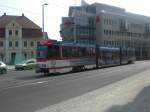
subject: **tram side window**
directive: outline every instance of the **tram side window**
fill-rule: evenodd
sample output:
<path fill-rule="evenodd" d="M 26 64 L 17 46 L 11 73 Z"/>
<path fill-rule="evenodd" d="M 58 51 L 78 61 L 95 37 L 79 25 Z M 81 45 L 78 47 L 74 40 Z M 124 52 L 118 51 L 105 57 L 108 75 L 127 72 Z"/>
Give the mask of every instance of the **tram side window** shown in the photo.
<path fill-rule="evenodd" d="M 72 57 L 78 57 L 79 55 L 78 48 L 77 47 L 73 47 L 72 50 Z"/>
<path fill-rule="evenodd" d="M 62 53 L 63 57 L 70 57 L 71 55 L 71 48 L 69 47 L 63 47 L 62 49 Z"/>
<path fill-rule="evenodd" d="M 95 53 L 95 49 L 94 49 L 91 47 L 79 47 L 79 48 L 78 52 L 79 56 L 85 57 L 83 56 L 93 56 Z"/>
<path fill-rule="evenodd" d="M 112 53 L 108 51 L 102 51 L 103 57 L 103 61 L 107 62 L 111 60 L 112 60 Z"/>
<path fill-rule="evenodd" d="M 86 48 L 85 47 L 81 47 L 79 50 L 81 54 L 80 55 L 82 56 L 86 56 L 87 52 L 86 53 Z"/>
<path fill-rule="evenodd" d="M 87 54 L 87 56 L 94 56 L 95 52 L 93 48 L 92 47 L 90 48 L 86 48 Z"/>
<path fill-rule="evenodd" d="M 123 50 L 122 51 L 122 57 L 124 57 L 124 59 L 127 55 L 127 50 L 125 49 Z"/>
<path fill-rule="evenodd" d="M 119 59 L 119 52 L 114 52 L 113 55 L 113 60 L 115 60 Z"/>
<path fill-rule="evenodd" d="M 78 48 L 76 47 L 64 47 L 62 48 L 63 56 L 64 57 L 78 57 Z"/>
<path fill-rule="evenodd" d="M 62 48 L 62 51 L 63 57 L 79 57 L 92 56 L 95 54 L 95 49 L 86 47 L 68 47 L 66 46 Z"/>
<path fill-rule="evenodd" d="M 48 57 L 60 57 L 60 55 L 59 46 L 49 46 L 48 49 Z"/>

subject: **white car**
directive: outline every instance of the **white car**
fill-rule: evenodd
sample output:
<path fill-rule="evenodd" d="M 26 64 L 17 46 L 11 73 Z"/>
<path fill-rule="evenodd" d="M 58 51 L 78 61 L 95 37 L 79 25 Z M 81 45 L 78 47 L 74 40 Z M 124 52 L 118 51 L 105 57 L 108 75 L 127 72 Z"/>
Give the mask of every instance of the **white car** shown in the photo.
<path fill-rule="evenodd" d="M 6 74 L 7 72 L 7 67 L 5 63 L 1 61 L 0 62 L 0 74 Z"/>

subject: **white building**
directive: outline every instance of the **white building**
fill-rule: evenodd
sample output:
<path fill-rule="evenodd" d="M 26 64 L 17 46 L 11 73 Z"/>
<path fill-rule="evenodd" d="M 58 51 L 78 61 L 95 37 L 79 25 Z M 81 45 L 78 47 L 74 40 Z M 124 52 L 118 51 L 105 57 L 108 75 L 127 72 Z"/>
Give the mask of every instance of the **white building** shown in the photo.
<path fill-rule="evenodd" d="M 22 14 L 22 16 L 16 16 L 6 15 L 6 13 L 0 17 L 0 60 L 5 61 L 3 62 L 13 64 L 17 61 L 20 61 L 32 58 L 35 58 L 36 54 L 36 47 L 38 43 L 42 38 L 42 33 L 41 28 L 34 23 Z"/>

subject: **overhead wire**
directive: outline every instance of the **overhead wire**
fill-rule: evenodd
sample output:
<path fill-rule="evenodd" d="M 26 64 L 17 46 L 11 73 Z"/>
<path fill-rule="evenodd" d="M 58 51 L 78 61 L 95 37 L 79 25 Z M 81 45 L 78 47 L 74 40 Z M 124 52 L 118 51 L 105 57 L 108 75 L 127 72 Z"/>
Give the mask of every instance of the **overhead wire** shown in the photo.
<path fill-rule="evenodd" d="M 41 13 L 36 12 L 32 12 L 27 10 L 16 8 L 6 5 L 0 5 L 0 7 L 7 8 L 19 11 L 20 12 L 27 12 L 27 13 L 36 15 L 40 17 L 41 15 Z M 54 3 L 50 3 L 49 2 L 47 3 L 52 5 L 53 4 L 53 5 L 62 9 L 62 8 L 65 9 L 67 8 L 61 6 Z M 46 16 L 47 20 L 48 18 L 52 20 L 53 19 L 50 17 Z M 56 19 L 54 18 L 53 18 L 54 21 Z M 7 10 L 7 12 L 8 12 L 8 11 Z M 10 11 L 9 10 L 9 12 L 10 12 Z"/>

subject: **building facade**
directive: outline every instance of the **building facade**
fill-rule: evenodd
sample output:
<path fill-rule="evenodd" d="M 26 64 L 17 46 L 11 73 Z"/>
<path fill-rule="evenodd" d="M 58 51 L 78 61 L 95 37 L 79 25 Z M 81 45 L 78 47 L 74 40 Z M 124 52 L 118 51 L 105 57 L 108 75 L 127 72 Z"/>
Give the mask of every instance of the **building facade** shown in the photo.
<path fill-rule="evenodd" d="M 6 13 L 0 17 L 0 60 L 4 61 L 6 63 L 11 64 L 15 64 L 15 62 L 19 62 L 23 60 L 32 59 L 30 58 L 35 58 L 36 54 L 36 47 L 39 42 L 42 38 L 42 33 L 41 28 L 34 23 L 22 14 L 22 16 L 14 16 L 6 15 Z"/>
<path fill-rule="evenodd" d="M 63 17 L 62 19 L 61 30 L 60 32 L 62 37 L 64 41 L 71 41 L 83 43 L 90 43 L 99 44 L 105 46 L 127 47 L 130 47 L 135 48 L 136 56 L 137 59 L 140 60 L 146 59 L 150 59 L 150 17 L 145 16 L 131 13 L 125 11 L 125 9 L 117 7 L 107 5 L 98 3 L 93 3 L 95 4 L 81 6 L 71 7 L 70 6 L 68 17 Z"/>

